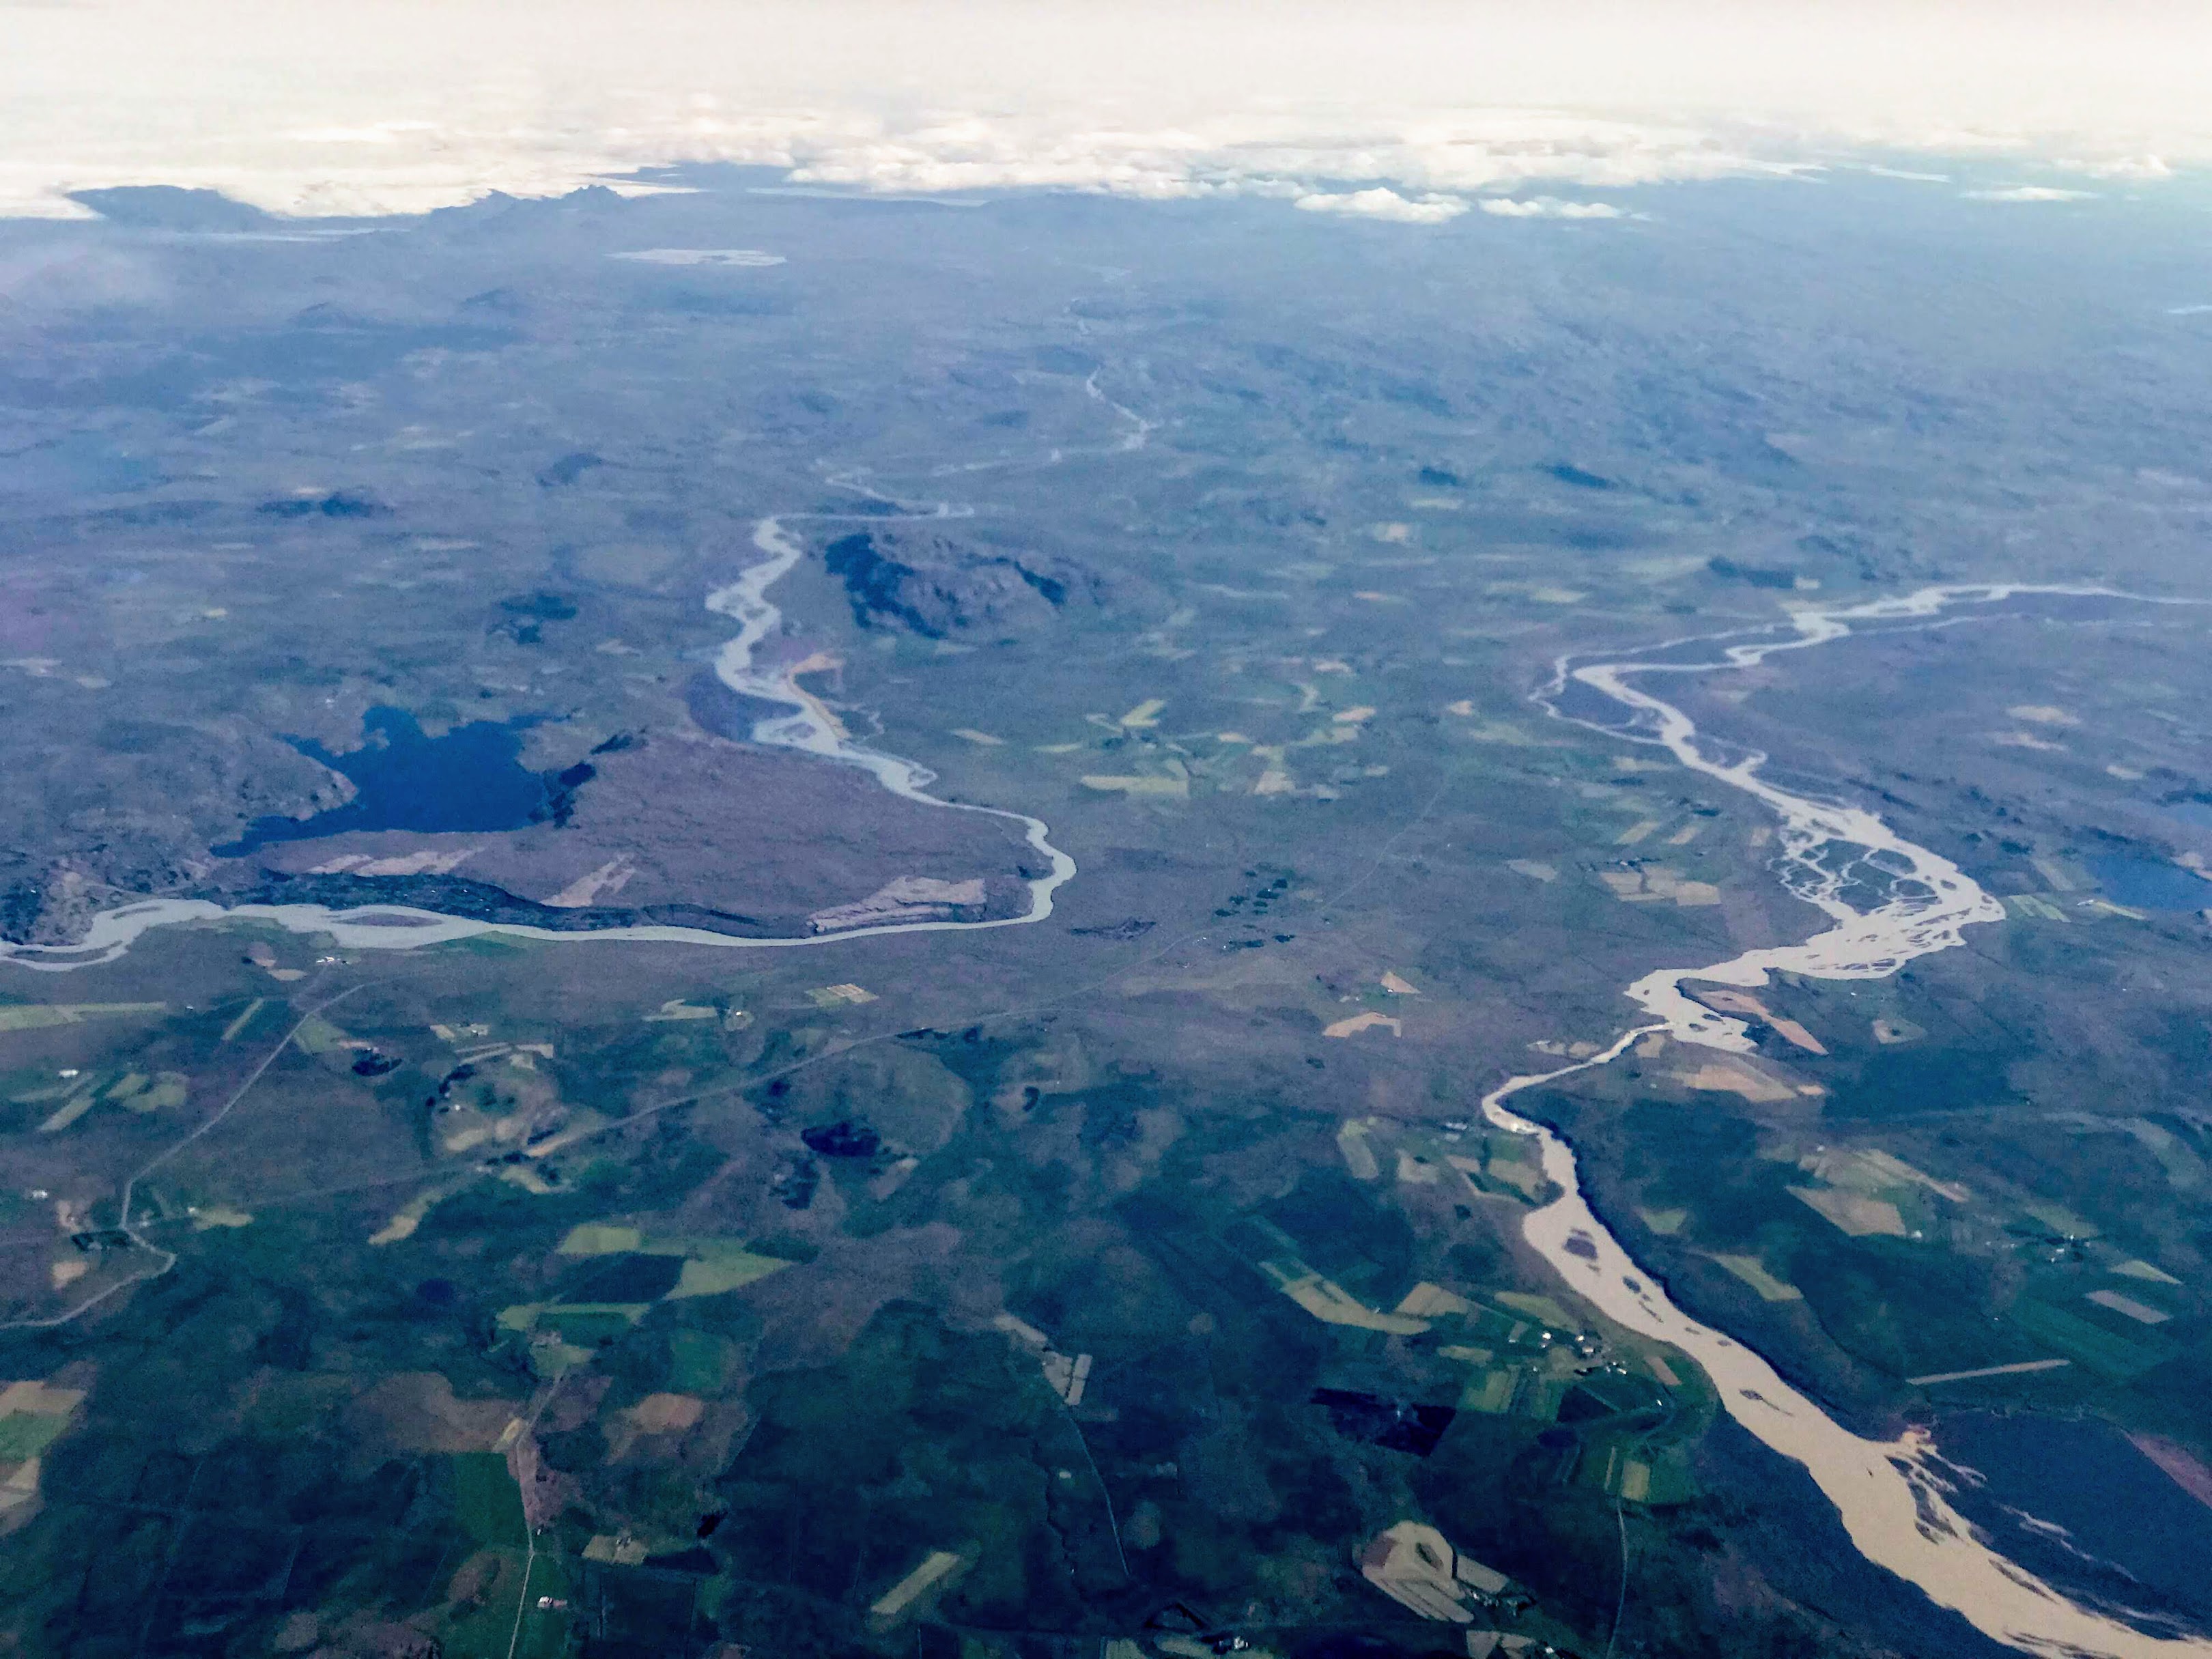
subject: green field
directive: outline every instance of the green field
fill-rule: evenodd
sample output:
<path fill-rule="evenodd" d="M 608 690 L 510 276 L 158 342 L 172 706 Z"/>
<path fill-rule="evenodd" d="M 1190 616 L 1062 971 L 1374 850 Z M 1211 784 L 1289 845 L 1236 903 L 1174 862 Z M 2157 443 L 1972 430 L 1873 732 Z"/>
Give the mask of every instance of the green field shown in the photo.
<path fill-rule="evenodd" d="M 65 1415 L 17 1412 L 0 1418 L 0 1464 L 21 1462 L 39 1455 L 68 1428 L 70 1419 Z"/>
<path fill-rule="evenodd" d="M 456 1516 L 466 1534 L 479 1543 L 492 1547 L 521 1548 L 528 1539 L 520 1491 L 502 1455 L 495 1452 L 455 1454 L 451 1460 Z"/>
<path fill-rule="evenodd" d="M 2025 1297 L 2009 1312 L 2010 1322 L 2027 1334 L 2101 1376 L 2116 1382 L 2126 1382 L 2174 1358 L 2179 1351 L 2172 1343 L 2153 1335 L 2124 1336 L 2110 1331 L 2077 1314 L 2042 1301 Z"/>

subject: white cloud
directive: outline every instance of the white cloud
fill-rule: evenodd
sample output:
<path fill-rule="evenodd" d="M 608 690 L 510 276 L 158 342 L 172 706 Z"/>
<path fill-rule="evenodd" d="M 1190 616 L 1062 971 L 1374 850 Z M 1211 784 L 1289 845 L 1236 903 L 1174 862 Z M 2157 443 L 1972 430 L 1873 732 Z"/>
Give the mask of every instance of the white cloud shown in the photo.
<path fill-rule="evenodd" d="M 2175 169 L 2162 157 L 2152 154 L 2094 158 L 2067 157 L 2058 159 L 2056 165 L 2063 169 L 2093 177 L 2140 181 L 2154 181 L 2172 178 Z"/>
<path fill-rule="evenodd" d="M 2023 185 L 1961 192 L 1966 199 L 1998 203 L 2051 203 L 2094 199 L 2094 192 L 2057 187 Z"/>
<path fill-rule="evenodd" d="M 1412 201 L 1385 187 L 1375 187 L 1353 192 L 1302 194 L 1293 203 L 1301 210 L 1376 218 L 1405 223 L 1437 224 L 1456 217 L 1468 211 L 1468 204 L 1453 197 L 1431 196 Z"/>
<path fill-rule="evenodd" d="M 2212 161 L 2212 9 L 2199 0 L 1358 0 L 1268 7 L 1258 30 L 1248 0 L 382 0 L 349 6 L 282 0 L 97 0 L 94 4 L 11 6 L 0 61 L 0 214 L 67 215 L 64 190 L 149 182 L 214 188 L 275 211 L 306 215 L 420 211 L 499 191 L 547 195 L 650 167 L 721 161 L 782 169 L 794 184 L 920 195 L 1054 187 L 1159 199 L 1231 193 L 1359 197 L 1379 185 L 1406 203 L 1559 189 L 1613 191 L 1663 180 L 1771 174 L 1853 156 L 1911 167 L 1934 155 L 2021 156 L 2136 180 Z"/>
<path fill-rule="evenodd" d="M 1483 212 L 1498 216 L 1572 220 L 1597 220 L 1623 217 L 1623 210 L 1606 203 L 1567 201 L 1548 196 L 1532 198 L 1490 198 L 1478 204 Z"/>
<path fill-rule="evenodd" d="M 408 135 L 435 131 L 434 123 L 419 121 L 392 121 L 366 127 L 322 127 L 305 130 L 289 134 L 289 137 L 304 144 L 389 144 L 398 143 Z"/>

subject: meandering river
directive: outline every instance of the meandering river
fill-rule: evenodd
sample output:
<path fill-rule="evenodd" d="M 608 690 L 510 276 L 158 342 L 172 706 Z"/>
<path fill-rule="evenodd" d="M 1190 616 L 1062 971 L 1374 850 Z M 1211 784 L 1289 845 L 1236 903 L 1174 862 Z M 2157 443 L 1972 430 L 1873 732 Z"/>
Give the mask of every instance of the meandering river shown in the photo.
<path fill-rule="evenodd" d="M 1030 879 L 1030 905 L 1019 915 L 983 921 L 897 922 L 794 938 L 742 938 L 694 928 L 653 924 L 568 931 L 458 917 L 400 904 L 381 902 L 345 910 L 313 904 L 222 906 L 205 900 L 155 899 L 96 915 L 81 942 L 65 948 L 0 943 L 0 959 L 35 969 L 64 971 L 115 960 L 151 927 L 234 917 L 273 923 L 292 932 L 326 936 L 345 949 L 405 950 L 489 933 L 551 941 L 640 941 L 751 949 L 818 946 L 860 937 L 932 931 L 969 931 L 1031 924 L 1051 915 L 1054 892 L 1078 872 L 1074 860 L 1052 844 L 1045 822 L 1019 811 L 939 799 L 926 791 L 935 775 L 917 763 L 878 750 L 845 736 L 796 684 L 791 672 L 756 666 L 757 648 L 781 625 L 781 613 L 766 595 L 801 560 L 805 549 L 785 528 L 783 516 L 757 520 L 751 540 L 763 557 L 706 599 L 707 608 L 738 622 L 739 632 L 719 652 L 716 675 L 732 690 L 790 709 L 756 725 L 754 741 L 864 769 L 896 795 L 928 805 L 1008 819 L 1024 825 L 1027 843 L 1048 863 L 1047 873 Z M 867 522 L 946 516 L 943 507 L 933 513 L 868 514 Z"/>
<path fill-rule="evenodd" d="M 1611 1063 L 1648 1035 L 1740 1052 L 1751 1047 L 1743 1022 L 1713 1013 L 1684 993 L 1686 981 L 1754 988 L 1777 970 L 1827 979 L 1882 978 L 1917 957 L 1960 945 L 1963 928 L 2003 919 L 2002 907 L 1948 860 L 1905 839 L 1870 812 L 1794 793 L 1764 776 L 1765 757 L 1703 741 L 1692 719 L 1638 682 L 1752 667 L 1768 655 L 1832 642 L 1869 626 L 1927 622 L 1956 608 L 1995 605 L 2018 595 L 2124 599 L 2094 589 L 1991 586 L 1936 587 L 1858 605 L 1796 611 L 1787 630 L 1713 652 L 1695 641 L 1621 662 L 1561 665 L 1543 700 L 1554 714 L 1666 749 L 1680 765 L 1750 794 L 1778 818 L 1783 879 L 1834 924 L 1802 944 L 1755 950 L 1712 965 L 1654 970 L 1626 992 L 1650 1017 L 1594 1057 L 1555 1070 L 1510 1078 L 1483 1098 L 1483 1112 L 1495 1124 L 1538 1139 L 1544 1170 L 1564 1196 L 1526 1218 L 1524 1235 L 1571 1287 L 1623 1327 L 1680 1348 L 1706 1370 L 1730 1416 L 1765 1444 L 1803 1466 L 1835 1508 L 1857 1550 L 1998 1641 L 2038 1654 L 2156 1659 L 2212 1656 L 2212 1638 L 2155 1635 L 2075 1603 L 1990 1547 L 1947 1501 L 1943 1468 L 1924 1435 L 1881 1442 L 1851 1433 L 1786 1382 L 1756 1352 L 1683 1314 L 1595 1217 L 1580 1189 L 1575 1153 L 1564 1140 L 1509 1108 L 1517 1093 Z M 1608 721 L 1585 701 L 1568 710 L 1577 688 L 1597 695 L 1618 718 Z M 1844 896 L 1870 887 L 1882 896 L 1862 910 Z"/>
<path fill-rule="evenodd" d="M 2212 1659 L 2212 1638 L 2156 1636 L 2072 1601 L 1990 1547 L 1947 1501 L 1943 1467 L 1923 1436 L 1880 1442 L 1850 1433 L 1740 1342 L 1686 1317 L 1595 1218 L 1582 1194 L 1571 1147 L 1507 1104 L 1519 1092 L 1610 1063 L 1647 1035 L 1741 1052 L 1751 1047 L 1743 1022 L 1712 1012 L 1684 992 L 1686 981 L 1755 988 L 1774 970 L 1835 979 L 1883 977 L 1917 957 L 1960 944 L 1963 928 L 2002 919 L 2002 908 L 1950 861 L 1903 838 L 1870 811 L 1787 789 L 1765 775 L 1765 757 L 1703 738 L 1692 719 L 1643 682 L 1754 666 L 1771 654 L 1832 643 L 1872 626 L 1929 624 L 1947 612 L 2034 594 L 2127 599 L 2100 589 L 1992 586 L 1936 587 L 1856 605 L 1796 610 L 1785 630 L 1737 642 L 1689 641 L 1613 663 L 1563 661 L 1542 698 L 1553 714 L 1668 750 L 1680 765 L 1751 795 L 1779 820 L 1781 878 L 1833 924 L 1804 943 L 1754 950 L 1718 963 L 1653 970 L 1625 991 L 1648 1017 L 1594 1057 L 1547 1072 L 1511 1077 L 1482 1099 L 1489 1120 L 1539 1141 L 1545 1172 L 1565 1195 L 1526 1218 L 1526 1237 L 1572 1288 L 1621 1326 L 1679 1347 L 1706 1370 L 1731 1416 L 1769 1447 L 1803 1466 L 1836 1508 L 1856 1549 L 1997 1640 L 2039 1655 L 2126 1659 Z M 345 912 L 315 905 L 222 907 L 204 901 L 151 900 L 102 914 L 72 948 L 0 945 L 0 961 L 57 972 L 114 960 L 150 927 L 237 916 L 333 939 L 345 949 L 405 949 L 494 933 L 552 941 L 652 941 L 742 949 L 808 948 L 871 935 L 1020 926 L 1044 920 L 1077 865 L 1050 842 L 1048 826 L 1027 814 L 935 798 L 927 768 L 859 743 L 842 732 L 783 671 L 757 666 L 756 653 L 781 623 L 769 592 L 805 553 L 780 516 L 758 520 L 751 539 L 763 557 L 705 602 L 739 628 L 717 657 L 716 674 L 732 690 L 789 709 L 756 726 L 755 740 L 866 769 L 894 794 L 927 805 L 1017 820 L 1050 871 L 1032 880 L 1029 910 L 996 921 L 895 923 L 803 939 L 744 939 L 664 925 L 565 932 L 459 918 L 389 903 Z M 1882 896 L 1862 909 L 1847 896 L 1873 890 Z"/>

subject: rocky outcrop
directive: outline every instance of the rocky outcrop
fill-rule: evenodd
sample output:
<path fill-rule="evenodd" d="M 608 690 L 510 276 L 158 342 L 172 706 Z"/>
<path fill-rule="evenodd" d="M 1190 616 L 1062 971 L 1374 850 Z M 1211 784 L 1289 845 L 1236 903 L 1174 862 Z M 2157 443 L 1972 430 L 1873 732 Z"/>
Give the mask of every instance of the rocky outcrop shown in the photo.
<path fill-rule="evenodd" d="M 828 572 L 842 583 L 857 623 L 864 628 L 900 629 L 930 638 L 1016 635 L 1048 624 L 1064 607 L 1099 604 L 1103 588 L 1098 578 L 1073 562 L 1029 550 L 1002 550 L 962 541 L 934 531 L 883 528 L 860 531 L 831 542 L 823 554 Z"/>
<path fill-rule="evenodd" d="M 808 920 L 815 933 L 830 933 L 893 923 L 937 921 L 973 921 L 984 919 L 989 901 L 988 884 L 981 878 L 951 881 L 917 876 L 902 876 L 889 883 L 865 900 L 817 910 Z"/>

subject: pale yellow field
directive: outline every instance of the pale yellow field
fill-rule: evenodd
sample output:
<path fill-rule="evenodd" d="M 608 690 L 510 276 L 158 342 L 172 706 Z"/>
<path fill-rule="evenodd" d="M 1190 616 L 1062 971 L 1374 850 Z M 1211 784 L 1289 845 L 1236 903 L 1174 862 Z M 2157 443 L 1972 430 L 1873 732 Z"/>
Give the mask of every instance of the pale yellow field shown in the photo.
<path fill-rule="evenodd" d="M 1676 1074 L 1691 1089 L 1706 1091 L 1735 1093 L 1753 1103 L 1775 1103 L 1794 1098 L 1800 1091 L 1774 1078 L 1730 1058 L 1720 1057 L 1708 1060 L 1693 1071 Z"/>
<path fill-rule="evenodd" d="M 674 1393 L 653 1393 L 647 1395 L 630 1409 L 630 1416 L 640 1430 L 648 1433 L 682 1431 L 696 1425 L 704 1413 L 706 1402 L 696 1396 Z"/>
<path fill-rule="evenodd" d="M 1764 1301 L 1773 1302 L 1802 1300 L 1802 1293 L 1798 1288 L 1774 1277 L 1756 1256 L 1729 1255 L 1712 1256 L 1712 1260 L 1754 1290 Z"/>
<path fill-rule="evenodd" d="M 1905 1237 L 1908 1229 L 1894 1202 L 1839 1189 L 1792 1187 L 1788 1191 L 1847 1235 L 1854 1237 L 1874 1236 Z"/>
<path fill-rule="evenodd" d="M 1402 1036 L 1402 1022 L 1398 1018 L 1370 1011 L 1337 1021 L 1325 1027 L 1322 1035 L 1329 1038 L 1348 1038 L 1364 1031 L 1380 1028 L 1388 1030 L 1394 1037 Z"/>

